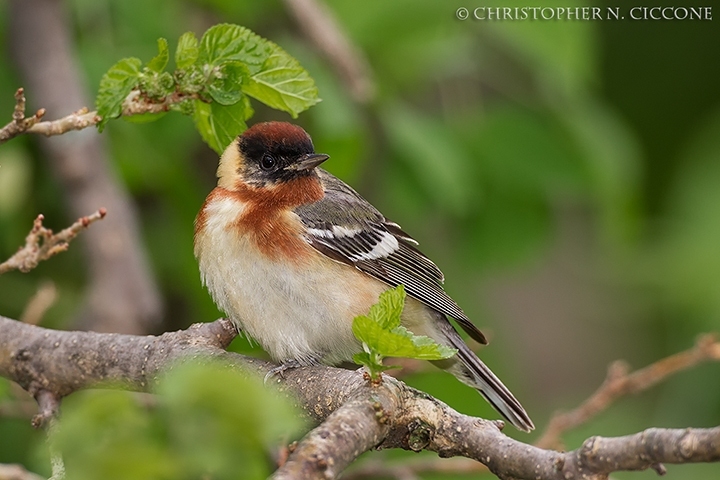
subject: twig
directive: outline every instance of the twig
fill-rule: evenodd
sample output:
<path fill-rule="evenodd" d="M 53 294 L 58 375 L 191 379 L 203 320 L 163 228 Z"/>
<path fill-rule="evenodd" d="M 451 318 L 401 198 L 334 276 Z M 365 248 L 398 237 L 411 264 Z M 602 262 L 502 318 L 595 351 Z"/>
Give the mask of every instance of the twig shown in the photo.
<path fill-rule="evenodd" d="M 26 102 L 23 88 L 19 88 L 15 94 L 15 106 L 11 122 L 4 126 L 0 131 L 0 144 L 20 134 L 25 132 L 34 125 L 38 123 L 45 113 L 44 109 L 38 110 L 33 116 L 26 118 L 25 113 Z"/>
<path fill-rule="evenodd" d="M 26 101 L 23 88 L 19 88 L 15 94 L 15 100 L 16 102 L 13 114 L 13 120 L 0 130 L 0 144 L 1 144 L 23 133 L 40 133 L 48 136 L 61 134 L 71 130 L 79 130 L 95 124 L 101 119 L 94 112 L 88 112 L 88 108 L 84 108 L 68 116 L 58 120 L 41 122 L 46 112 L 44 108 L 39 109 L 32 117 L 25 117 Z"/>
<path fill-rule="evenodd" d="M 540 438 L 534 444 L 541 448 L 562 448 L 560 437 L 564 432 L 585 423 L 609 407 L 613 402 L 622 397 L 643 391 L 657 384 L 672 374 L 685 370 L 705 361 L 720 361 L 720 343 L 711 333 L 699 336 L 694 347 L 687 350 L 665 358 L 633 373 L 628 373 L 629 367 L 622 361 L 615 362 L 609 367 L 607 377 L 601 386 L 588 399 L 575 409 L 568 412 L 561 412 L 554 415 Z"/>
<path fill-rule="evenodd" d="M 151 113 L 160 113 L 169 111 L 171 106 L 193 99 L 203 99 L 198 93 L 191 93 L 175 92 L 160 99 L 152 99 L 147 97 L 137 90 L 133 90 L 123 102 L 122 112 L 121 116 L 130 116 Z"/>
<path fill-rule="evenodd" d="M 95 125 L 101 120 L 96 111 L 88 111 L 87 107 L 84 107 L 79 110 L 65 117 L 52 121 L 46 121 L 34 124 L 26 130 L 26 133 L 42 134 L 48 136 L 60 135 L 73 130 L 81 130 Z"/>
<path fill-rule="evenodd" d="M 39 408 L 38 409 L 38 413 L 33 417 L 32 422 L 33 427 L 38 428 L 49 426 L 56 418 L 59 412 L 61 397 L 55 392 L 40 388 L 34 395 Z"/>
<path fill-rule="evenodd" d="M 40 121 L 44 116 L 46 112 L 45 108 L 39 110 L 31 117 L 25 117 L 25 107 L 26 101 L 23 88 L 19 88 L 15 95 L 16 103 L 13 115 L 13 120 L 0 130 L 0 145 L 21 134 L 30 133 L 51 136 L 60 135 L 73 130 L 81 130 L 95 125 L 101 121 L 102 117 L 98 115 L 96 111 L 89 111 L 86 106 L 71 114 L 53 121 Z M 178 91 L 158 100 L 150 99 L 134 89 L 123 103 L 122 116 L 130 116 L 148 113 L 156 113 L 167 112 L 171 106 L 188 100 L 201 98 L 197 93 L 187 94 Z"/>
<path fill-rule="evenodd" d="M 371 102 L 375 95 L 376 88 L 372 77 L 372 73 L 368 63 L 362 52 L 352 43 L 343 31 L 329 9 L 319 0 L 285 0 L 285 4 L 296 19 L 304 33 L 314 44 L 318 50 L 326 56 L 347 87 L 354 100 L 362 105 Z"/>
<path fill-rule="evenodd" d="M 42 261 L 46 260 L 55 255 L 66 250 L 69 246 L 69 242 L 73 240 L 82 229 L 86 228 L 95 221 L 104 218 L 107 212 L 102 208 L 92 214 L 79 219 L 69 227 L 55 234 L 49 229 L 43 226 L 44 215 L 40 214 L 35 220 L 32 229 L 26 238 L 25 246 L 20 248 L 14 255 L 0 265 L 0 274 L 6 273 L 13 270 L 19 270 L 25 273 L 33 269 Z"/>

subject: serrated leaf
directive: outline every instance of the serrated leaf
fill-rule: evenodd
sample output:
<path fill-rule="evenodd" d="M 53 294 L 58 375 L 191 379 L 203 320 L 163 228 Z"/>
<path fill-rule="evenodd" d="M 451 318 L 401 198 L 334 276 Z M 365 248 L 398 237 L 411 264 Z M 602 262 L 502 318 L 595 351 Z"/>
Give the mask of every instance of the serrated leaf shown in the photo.
<path fill-rule="evenodd" d="M 249 73 L 247 67 L 239 61 L 229 61 L 216 68 L 215 78 L 207 87 L 208 92 L 215 101 L 223 105 L 232 105 L 239 101 L 244 95 L 240 87 L 244 80 L 248 78 Z"/>
<path fill-rule="evenodd" d="M 457 350 L 438 343 L 433 339 L 429 337 L 420 335 L 415 335 L 404 327 L 401 326 L 394 329 L 391 333 L 410 339 L 413 345 L 411 354 L 409 355 L 399 349 L 396 355 L 386 355 L 389 356 L 395 356 L 412 358 L 424 360 L 438 360 L 450 358 L 457 353 Z"/>
<path fill-rule="evenodd" d="M 133 478 L 177 478 L 180 469 L 172 451 L 163 444 L 161 433 L 165 430 L 159 415 L 152 415 L 125 391 L 95 390 L 73 398 L 63 405 L 63 423 L 48 436 L 54 449 L 62 455 L 64 466 L 67 470 L 67 478 L 82 480 L 118 478 L 118 465 L 122 465 L 122 473 Z"/>
<path fill-rule="evenodd" d="M 272 107 L 289 113 L 294 119 L 300 113 L 319 102 L 318 90 L 314 81 L 303 67 L 296 60 L 275 44 L 268 42 L 272 47 L 272 54 L 264 61 L 260 70 L 255 73 L 251 73 L 250 81 L 242 86 L 244 93 Z"/>
<path fill-rule="evenodd" d="M 258 71 L 270 54 L 269 42 L 246 28 L 231 24 L 220 24 L 212 27 L 206 31 L 200 42 L 200 48 L 199 59 L 201 63 L 217 66 L 229 61 L 239 61 L 245 64 L 251 73 Z"/>
<path fill-rule="evenodd" d="M 319 102 L 317 87 L 307 71 L 291 56 L 277 45 L 255 34 L 246 28 L 229 24 L 223 24 L 212 27 L 203 35 L 200 45 L 200 62 L 215 67 L 230 61 L 240 61 L 247 67 L 251 80 L 242 84 L 243 92 L 272 107 L 289 113 L 295 118 L 301 112 Z"/>
<path fill-rule="evenodd" d="M 378 303 L 374 304 L 370 310 L 368 316 L 379 324 L 383 329 L 390 330 L 400 325 L 402 311 L 403 311 L 406 294 L 403 285 L 399 285 L 395 288 L 386 290 L 379 297 Z"/>
<path fill-rule="evenodd" d="M 159 73 L 163 71 L 167 65 L 169 58 L 169 49 L 167 40 L 164 38 L 159 38 L 157 41 L 158 45 L 158 49 L 159 53 L 147 63 L 146 68 L 152 71 Z"/>
<path fill-rule="evenodd" d="M 454 354 L 455 350 L 438 344 L 430 338 L 425 336 L 416 336 L 402 326 L 389 330 L 384 329 L 370 317 L 360 316 L 353 321 L 353 333 L 360 340 L 373 352 L 385 357 L 401 357 L 428 360 L 438 360 L 448 358 Z"/>
<path fill-rule="evenodd" d="M 140 68 L 142 64 L 140 59 L 132 57 L 133 58 L 124 58 L 111 67 L 103 76 L 100 82 L 99 90 L 96 99 L 96 107 L 99 115 L 103 118 L 98 124 L 98 129 L 101 133 L 106 123 L 111 119 L 119 117 L 122 112 L 122 105 L 124 100 L 137 84 L 140 74 Z"/>
<path fill-rule="evenodd" d="M 215 135 L 210 120 L 212 114 L 211 105 L 196 99 L 194 103 L 193 120 L 198 131 L 203 139 L 214 151 L 219 152 L 221 151 L 220 140 Z"/>
<path fill-rule="evenodd" d="M 378 373 L 383 370 L 382 363 L 383 357 L 402 357 L 427 360 L 438 360 L 448 358 L 455 354 L 456 350 L 437 343 L 431 338 L 424 336 L 416 336 L 406 328 L 400 325 L 406 295 L 403 284 L 382 293 L 377 303 L 371 307 L 369 314 L 356 317 L 353 321 L 352 328 L 353 334 L 363 345 L 364 352 L 353 357 L 355 361 L 366 366 L 372 378 L 376 378 Z"/>
<path fill-rule="evenodd" d="M 210 104 L 197 100 L 195 103 L 195 109 L 193 115 L 196 127 L 205 142 L 215 151 L 219 154 L 222 154 L 226 147 L 241 133 L 247 128 L 245 121 L 248 117 L 248 113 L 246 109 L 247 102 L 242 100 L 230 106 L 224 106 L 214 102 Z"/>
<path fill-rule="evenodd" d="M 376 348 L 378 344 L 378 340 L 382 335 L 382 327 L 374 320 L 367 316 L 362 315 L 354 318 L 352 325 L 352 330 L 355 337 L 371 349 Z"/>
<path fill-rule="evenodd" d="M 177 69 L 184 69 L 189 67 L 197 61 L 199 54 L 199 42 L 193 32 L 185 32 L 179 39 L 177 49 L 175 55 L 175 61 Z"/>

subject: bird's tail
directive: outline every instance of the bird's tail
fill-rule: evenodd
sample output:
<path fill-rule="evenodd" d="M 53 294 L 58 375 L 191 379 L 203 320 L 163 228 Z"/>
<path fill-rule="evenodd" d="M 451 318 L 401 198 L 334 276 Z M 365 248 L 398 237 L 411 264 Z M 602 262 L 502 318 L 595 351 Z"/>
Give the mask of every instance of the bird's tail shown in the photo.
<path fill-rule="evenodd" d="M 471 351 L 450 323 L 445 319 L 440 324 L 440 329 L 453 348 L 458 350 L 457 356 L 447 361 L 435 362 L 442 368 L 452 373 L 462 382 L 478 390 L 481 395 L 501 414 L 514 426 L 522 431 L 529 432 L 535 428 L 533 423 L 526 411 L 515 397 L 493 372 Z"/>

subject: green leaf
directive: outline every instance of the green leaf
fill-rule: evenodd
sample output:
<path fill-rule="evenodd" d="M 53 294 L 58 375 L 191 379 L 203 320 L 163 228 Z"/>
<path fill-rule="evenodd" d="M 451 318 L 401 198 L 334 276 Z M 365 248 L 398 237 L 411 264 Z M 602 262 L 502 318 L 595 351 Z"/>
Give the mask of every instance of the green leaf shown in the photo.
<path fill-rule="evenodd" d="M 353 355 L 353 360 L 356 364 L 365 366 L 367 368 L 372 379 L 376 380 L 380 378 L 380 374 L 385 371 L 393 369 L 398 369 L 403 368 L 397 365 L 392 365 L 386 366 L 382 364 L 382 357 L 365 352 L 363 352 Z"/>
<path fill-rule="evenodd" d="M 102 118 L 98 125 L 98 130 L 102 131 L 105 125 L 110 119 L 119 117 L 122 112 L 122 103 L 138 82 L 140 73 L 141 60 L 135 57 L 122 59 L 110 68 L 102 77 L 96 101 L 96 106 L 98 113 Z"/>
<path fill-rule="evenodd" d="M 376 352 L 384 357 L 401 357 L 428 360 L 438 360 L 448 358 L 455 354 L 456 350 L 440 345 L 430 338 L 425 336 L 417 336 L 400 325 L 390 330 L 385 329 L 370 317 L 360 316 L 353 321 L 353 332 L 357 338 L 363 342 L 371 352 Z"/>
<path fill-rule="evenodd" d="M 63 420 L 50 435 L 50 440 L 54 448 L 61 453 L 68 478 L 79 480 L 91 480 L 95 478 L 118 480 L 125 478 L 177 478 L 183 470 L 167 447 L 161 442 L 163 428 L 158 418 L 149 416 L 147 409 L 142 407 L 129 392 L 95 390 L 73 395 L 63 402 Z"/>
<path fill-rule="evenodd" d="M 272 107 L 288 112 L 295 118 L 301 112 L 319 102 L 317 87 L 307 71 L 291 56 L 277 45 L 255 34 L 246 28 L 229 24 L 222 24 L 210 28 L 203 36 L 200 43 L 200 63 L 209 65 L 214 68 L 228 62 L 234 61 L 241 62 L 246 66 L 250 76 L 249 82 L 244 82 L 242 86 L 243 92 Z"/>
<path fill-rule="evenodd" d="M 231 61 L 223 64 L 215 69 L 215 78 L 207 87 L 208 92 L 215 101 L 223 105 L 232 105 L 238 102 L 244 95 L 240 87 L 249 74 L 247 67 L 240 62 L 235 61 Z"/>
<path fill-rule="evenodd" d="M 251 75 L 249 83 L 243 85 L 243 92 L 272 107 L 287 112 L 294 118 L 303 111 L 316 104 L 320 101 L 317 88 L 309 74 L 296 60 L 275 44 L 268 42 L 272 48 L 272 54 L 264 63 L 258 72 Z"/>
<path fill-rule="evenodd" d="M 246 28 L 237 25 L 227 24 L 221 24 L 212 27 L 206 31 L 200 42 L 200 48 L 199 59 L 201 64 L 208 64 L 214 67 L 229 61 L 238 61 L 244 63 L 252 74 L 258 71 L 271 53 L 269 42 Z"/>
<path fill-rule="evenodd" d="M 402 284 L 394 289 L 390 289 L 380 295 L 378 303 L 372 306 L 368 316 L 362 315 L 354 318 L 352 326 L 352 331 L 356 338 L 362 342 L 364 352 L 354 355 L 353 360 L 357 363 L 365 366 L 369 372 L 372 379 L 378 380 L 380 372 L 389 368 L 382 365 L 382 357 L 402 357 L 427 360 L 438 360 L 448 358 L 455 354 L 456 350 L 439 344 L 429 337 L 415 335 L 400 324 L 405 298 L 405 292 Z"/>
<path fill-rule="evenodd" d="M 63 403 L 63 420 L 49 434 L 50 443 L 62 457 L 67 471 L 67 478 L 78 480 L 164 479 L 230 478 L 261 479 L 271 474 L 265 454 L 281 437 L 298 433 L 303 426 L 302 418 L 285 397 L 267 389 L 259 378 L 251 378 L 227 363 L 213 362 L 201 363 L 195 359 L 173 366 L 158 380 L 156 402 L 150 409 L 133 393 L 111 390 L 78 392 Z"/>
<path fill-rule="evenodd" d="M 184 69 L 189 67 L 197 61 L 199 54 L 199 42 L 193 32 L 185 32 L 179 39 L 177 49 L 175 55 L 175 61 L 177 69 Z"/>
<path fill-rule="evenodd" d="M 387 290 L 380 295 L 378 303 L 374 304 L 371 308 L 368 315 L 372 320 L 376 322 L 384 329 L 389 330 L 399 326 L 406 296 L 404 286 L 399 284 L 396 288 Z"/>
<path fill-rule="evenodd" d="M 197 129 L 206 143 L 219 154 L 241 133 L 248 127 L 244 121 L 252 115 L 252 111 L 246 99 L 229 106 L 225 106 L 215 103 L 207 104 L 199 100 L 195 101 L 195 109 L 193 117 Z"/>
<path fill-rule="evenodd" d="M 381 325 L 371 318 L 367 316 L 358 316 L 353 320 L 352 329 L 354 335 L 359 340 L 372 352 L 380 352 L 383 356 L 387 356 L 387 352 L 393 350 L 394 340 L 388 338 L 390 331 L 383 329 Z"/>
<path fill-rule="evenodd" d="M 162 72 L 166 67 L 169 60 L 169 49 L 167 40 L 164 38 L 160 38 L 157 40 L 158 44 L 158 49 L 159 53 L 147 63 L 146 68 L 157 73 Z"/>
<path fill-rule="evenodd" d="M 135 88 L 151 101 L 160 100 L 175 91 L 199 97 L 204 100 L 212 99 L 211 106 L 197 100 L 194 108 L 188 104 L 171 109 L 192 113 L 197 127 L 204 140 L 219 153 L 246 127 L 245 122 L 253 113 L 248 97 L 249 95 L 272 107 L 288 112 L 294 117 L 319 101 L 315 83 L 297 61 L 276 45 L 238 25 L 222 24 L 209 28 L 200 41 L 190 31 L 179 38 L 175 59 L 178 70 L 172 74 L 165 71 L 169 58 L 168 42 L 163 38 L 158 39 L 158 54 L 141 70 L 142 62 L 135 58 L 123 59 L 111 68 L 103 78 L 96 102 L 101 120 L 97 126 L 101 132 L 108 120 L 122 115 L 122 103 Z M 141 119 L 150 121 L 157 118 L 153 116 Z"/>
<path fill-rule="evenodd" d="M 293 435 L 304 425 L 302 418 L 285 397 L 264 387 L 261 379 L 250 377 L 225 363 L 205 364 L 187 362 L 173 368 L 160 382 L 158 388 L 161 400 L 167 412 L 170 437 L 174 440 L 174 449 L 183 465 L 183 475 L 174 478 L 201 478 L 206 477 L 219 479 L 242 478 L 265 478 L 270 474 L 263 452 L 284 435 Z"/>
<path fill-rule="evenodd" d="M 375 366 L 375 362 L 372 356 L 367 352 L 361 352 L 353 355 L 353 360 L 356 364 L 370 366 L 370 365 Z M 381 363 L 377 365 L 382 366 Z"/>

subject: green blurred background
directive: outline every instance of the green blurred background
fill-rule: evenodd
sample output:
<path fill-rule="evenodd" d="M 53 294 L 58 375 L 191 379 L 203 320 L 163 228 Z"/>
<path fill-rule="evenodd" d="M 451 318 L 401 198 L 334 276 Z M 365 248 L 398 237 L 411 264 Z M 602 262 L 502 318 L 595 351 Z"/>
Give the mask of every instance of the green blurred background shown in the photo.
<path fill-rule="evenodd" d="M 326 1 L 345 33 L 367 58 L 378 93 L 369 104 L 355 103 L 327 60 L 307 41 L 283 2 L 212 0 L 70 0 L 65 2 L 83 75 L 94 94 L 102 74 L 119 58 L 133 55 L 148 61 L 155 53 L 157 37 L 166 37 L 172 46 L 184 31 L 201 33 L 216 22 L 238 23 L 279 44 L 301 62 L 318 84 L 322 102 L 296 120 L 312 134 L 317 151 L 332 155 L 326 169 L 341 177 L 421 242 L 422 249 L 446 272 L 446 289 L 493 341 L 480 354 L 522 401 L 541 432 L 553 411 L 577 405 L 603 381 L 608 363 L 623 358 L 636 368 L 691 346 L 699 332 L 718 331 L 720 309 L 720 32 L 715 21 L 460 21 L 455 15 L 456 8 L 491 5 L 440 1 Z M 105 131 L 115 168 L 140 209 L 143 237 L 165 301 L 164 331 L 221 316 L 200 283 L 191 248 L 194 215 L 213 186 L 217 158 L 195 132 L 190 118 L 169 114 L 151 125 L 112 121 Z M 564 437 L 569 449 L 591 434 L 623 435 L 649 427 L 715 426 L 720 420 L 720 365 L 705 365 L 681 374 L 636 397 L 623 399 L 596 419 Z M 0 147 L 0 258 L 9 257 L 22 242 L 36 213 L 42 212 L 52 228 L 71 223 L 62 194 L 33 138 L 18 138 Z M 43 322 L 45 326 L 70 329 L 86 286 L 79 243 L 29 274 L 14 273 L 0 276 L 0 313 L 16 319 L 42 280 L 52 279 L 60 297 Z M 405 379 L 465 413 L 496 418 L 489 405 L 450 376 L 428 368 Z M 0 419 L 0 463 L 21 462 L 35 468 L 32 444 L 39 439 L 26 418 L 7 415 Z M 0 111 L 8 122 L 13 108 L 13 91 L 23 84 L 5 47 L 0 53 Z M 668 478 L 718 479 L 720 466 L 669 466 Z M 0 37 L 7 46 L 9 17 L 7 4 L 0 2 Z M 508 6 L 569 6 L 577 2 L 517 0 Z M 256 104 L 255 121 L 290 118 Z M 259 351 L 240 340 L 233 346 L 239 351 Z M 644 474 L 618 474 L 617 478 L 648 477 Z M 0 380 L 0 396 L 10 388 Z M 71 112 L 50 112 L 50 119 Z"/>

